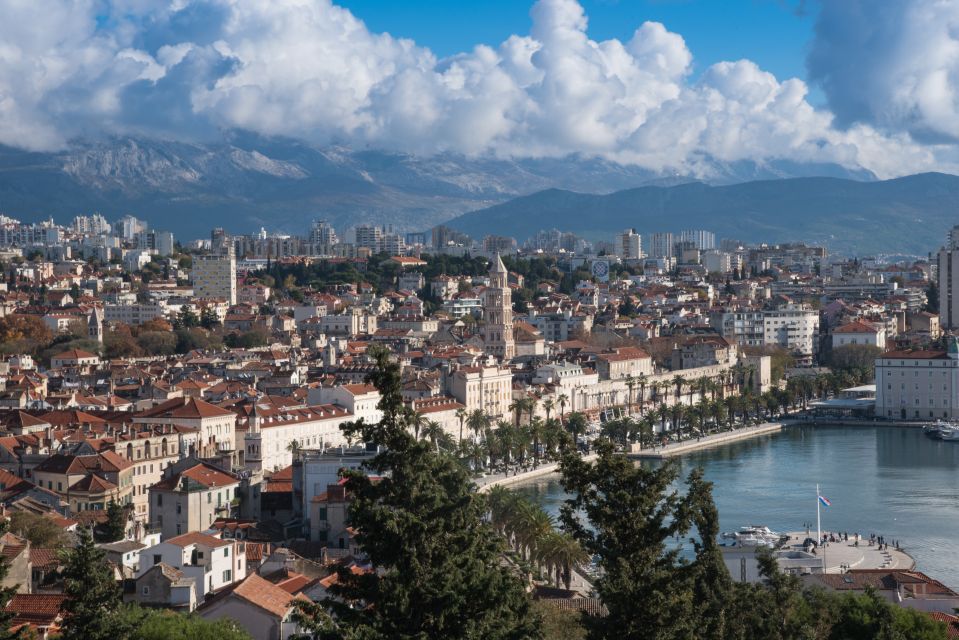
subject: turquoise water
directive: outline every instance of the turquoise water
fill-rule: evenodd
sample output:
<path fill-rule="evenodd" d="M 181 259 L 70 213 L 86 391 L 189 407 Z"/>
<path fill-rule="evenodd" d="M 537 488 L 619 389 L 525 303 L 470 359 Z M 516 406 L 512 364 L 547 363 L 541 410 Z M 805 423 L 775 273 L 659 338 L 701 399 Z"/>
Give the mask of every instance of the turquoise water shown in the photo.
<path fill-rule="evenodd" d="M 764 524 L 777 531 L 800 531 L 804 522 L 816 523 L 816 482 L 833 506 L 822 508 L 822 530 L 882 534 L 889 540 L 898 539 L 916 560 L 918 569 L 954 588 L 959 588 L 959 443 L 937 442 L 923 436 L 918 429 L 887 427 L 818 427 L 792 427 L 777 433 L 682 456 L 680 462 L 685 474 L 696 466 L 703 466 L 707 479 L 712 482 L 723 531 L 734 530 L 746 524 Z M 556 514 L 565 496 L 556 479 L 544 479 L 516 487 Z"/>

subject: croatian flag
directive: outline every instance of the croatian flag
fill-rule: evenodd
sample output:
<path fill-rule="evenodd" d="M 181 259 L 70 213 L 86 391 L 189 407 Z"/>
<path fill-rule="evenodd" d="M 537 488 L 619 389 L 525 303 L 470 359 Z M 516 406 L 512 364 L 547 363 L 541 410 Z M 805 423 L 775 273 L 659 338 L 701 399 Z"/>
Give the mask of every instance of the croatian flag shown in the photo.
<path fill-rule="evenodd" d="M 820 502 L 825 506 L 831 506 L 831 501 L 829 500 L 825 497 L 821 495 L 818 496 Z"/>

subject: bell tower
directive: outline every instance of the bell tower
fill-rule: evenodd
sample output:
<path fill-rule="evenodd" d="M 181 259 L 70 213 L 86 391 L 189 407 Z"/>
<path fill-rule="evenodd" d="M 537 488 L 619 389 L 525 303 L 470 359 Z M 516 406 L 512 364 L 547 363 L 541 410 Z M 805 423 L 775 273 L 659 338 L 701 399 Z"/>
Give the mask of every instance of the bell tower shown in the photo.
<path fill-rule="evenodd" d="M 493 262 L 489 273 L 490 283 L 484 293 L 484 314 L 486 323 L 483 332 L 485 350 L 503 361 L 510 361 L 515 355 L 515 345 L 513 334 L 511 291 L 508 284 L 508 272 L 498 253 Z"/>

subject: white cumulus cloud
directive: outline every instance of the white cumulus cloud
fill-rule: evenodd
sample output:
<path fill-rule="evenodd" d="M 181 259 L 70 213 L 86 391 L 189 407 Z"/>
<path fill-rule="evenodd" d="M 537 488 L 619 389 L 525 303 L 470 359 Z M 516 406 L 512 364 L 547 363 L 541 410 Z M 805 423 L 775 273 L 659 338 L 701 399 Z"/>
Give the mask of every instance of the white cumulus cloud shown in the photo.
<path fill-rule="evenodd" d="M 413 41 L 373 32 L 347 10 L 327 0 L 73 0 L 41 3 L 11 0 L 0 5 L 0 143 L 34 149 L 57 148 L 73 137 L 109 133 L 141 133 L 191 139 L 234 128 L 325 143 L 368 145 L 423 154 L 448 151 L 518 157 L 598 156 L 666 172 L 692 173 L 709 177 L 711 162 L 776 161 L 835 163 L 889 177 L 937 166 L 937 147 L 915 142 L 917 130 L 959 137 L 953 90 L 954 53 L 942 52 L 938 73 L 919 74 L 902 90 L 902 102 L 879 116 L 869 104 L 841 114 L 838 127 L 831 112 L 815 108 L 806 100 L 807 86 L 800 79 L 779 80 L 748 60 L 717 63 L 694 78 L 692 54 L 681 36 L 652 21 L 639 25 L 628 41 L 591 39 L 584 9 L 574 0 L 540 0 L 531 8 L 532 30 L 442 60 Z M 819 41 L 833 10 L 827 5 L 818 26 Z M 831 101 L 830 79 L 818 74 Z M 949 30 L 940 24 L 940 41 Z"/>

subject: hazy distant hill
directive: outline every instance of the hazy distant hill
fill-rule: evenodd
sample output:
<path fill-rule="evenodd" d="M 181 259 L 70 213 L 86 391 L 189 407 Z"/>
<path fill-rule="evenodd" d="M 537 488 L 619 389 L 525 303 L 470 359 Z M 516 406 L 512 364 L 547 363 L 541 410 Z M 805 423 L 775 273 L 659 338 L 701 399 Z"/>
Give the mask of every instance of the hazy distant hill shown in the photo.
<path fill-rule="evenodd" d="M 399 231 L 425 230 L 456 215 L 552 187 L 602 194 L 649 184 L 668 186 L 691 181 L 685 176 L 662 176 L 644 169 L 579 157 L 516 160 L 466 157 L 453 154 L 425 157 L 382 151 L 324 147 L 233 132 L 217 143 L 197 144 L 128 138 L 76 143 L 60 153 L 32 153 L 0 147 L 0 213 L 30 221 L 53 216 L 62 223 L 77 215 L 98 211 L 111 218 L 128 212 L 148 220 L 156 227 L 171 230 L 183 238 L 206 236 L 212 226 L 223 226 L 235 232 L 249 232 L 259 228 L 303 234 L 312 218 L 325 218 L 342 230 L 361 222 L 392 223 Z M 871 181 L 871 174 L 831 165 L 707 161 L 710 183 L 724 184 L 753 179 L 825 174 Z"/>
<path fill-rule="evenodd" d="M 833 178 L 802 178 L 760 181 L 724 186 L 693 183 L 665 187 L 649 186 L 602 195 L 591 195 L 555 189 L 547 190 L 463 215 L 447 224 L 477 237 L 492 233 L 525 239 L 540 229 L 559 228 L 597 239 L 612 239 L 613 234 L 631 226 L 643 233 L 698 228 L 714 230 L 718 236 L 752 242 L 801 240 L 827 243 L 831 249 L 840 251 L 924 254 L 941 246 L 947 229 L 959 223 L 959 176 L 927 173 L 886 181 L 865 182 Z"/>

